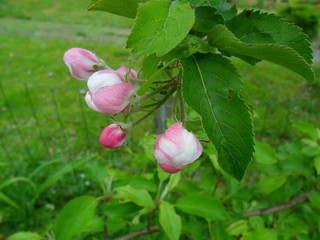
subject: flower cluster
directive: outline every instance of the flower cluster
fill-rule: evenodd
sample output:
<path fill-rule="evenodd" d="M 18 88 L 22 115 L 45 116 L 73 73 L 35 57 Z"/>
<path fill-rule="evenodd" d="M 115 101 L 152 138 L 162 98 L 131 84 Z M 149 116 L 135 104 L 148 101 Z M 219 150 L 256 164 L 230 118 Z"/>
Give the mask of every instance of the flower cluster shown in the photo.
<path fill-rule="evenodd" d="M 87 81 L 88 90 L 85 96 L 85 101 L 89 108 L 97 112 L 110 115 L 114 115 L 127 112 L 127 107 L 130 106 L 135 95 L 134 87 L 131 83 L 126 81 L 127 79 L 132 80 L 137 79 L 137 74 L 134 70 L 123 67 L 113 70 L 108 67 L 103 60 L 97 57 L 95 53 L 81 48 L 70 48 L 64 55 L 63 59 L 73 77 L 77 79 Z M 159 165 L 165 172 L 174 173 L 181 171 L 189 164 L 195 161 L 202 154 L 202 147 L 198 139 L 190 132 L 183 128 L 183 122 L 177 122 L 167 129 L 165 133 L 157 136 L 154 149 L 154 155 L 157 160 Z M 100 136 L 100 143 L 107 148 L 117 148 L 125 144 L 127 134 L 132 125 L 121 123 L 114 123 L 104 128 Z"/>

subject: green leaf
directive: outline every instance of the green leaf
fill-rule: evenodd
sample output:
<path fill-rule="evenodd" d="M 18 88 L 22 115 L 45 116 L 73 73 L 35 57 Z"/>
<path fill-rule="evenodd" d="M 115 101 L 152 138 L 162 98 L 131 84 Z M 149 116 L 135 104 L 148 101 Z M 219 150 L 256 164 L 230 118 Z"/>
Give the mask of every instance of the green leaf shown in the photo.
<path fill-rule="evenodd" d="M 316 127 L 312 124 L 308 122 L 302 121 L 301 121 L 293 124 L 293 127 L 297 129 L 302 133 L 306 135 L 312 139 L 312 140 L 316 141 L 319 136 L 318 137 L 318 132 Z"/>
<path fill-rule="evenodd" d="M 180 181 L 181 177 L 181 173 L 179 172 L 180 173 L 172 174 L 170 175 L 170 179 L 167 185 L 168 191 L 170 191 L 176 187 Z"/>
<path fill-rule="evenodd" d="M 267 164 L 273 164 L 278 162 L 277 157 L 275 151 L 269 144 L 261 142 L 256 142 L 256 144 L 255 148 L 256 152 L 255 157 L 256 155 L 256 161 L 260 163 Z"/>
<path fill-rule="evenodd" d="M 136 189 L 130 186 L 131 185 L 126 185 L 128 186 L 125 186 L 117 188 L 117 192 L 119 197 L 122 198 L 124 198 L 132 201 L 138 205 L 144 207 L 154 208 L 154 204 L 152 199 L 150 195 L 146 190 L 142 189 Z"/>
<path fill-rule="evenodd" d="M 176 204 L 177 205 L 175 206 L 184 212 L 202 217 L 206 219 L 213 220 L 213 221 L 218 220 L 223 220 L 227 217 L 226 212 L 224 208 L 220 202 L 216 199 L 212 197 L 201 195 L 196 195 L 192 194 L 194 195 L 188 195 L 179 199 Z"/>
<path fill-rule="evenodd" d="M 222 169 L 240 181 L 248 164 L 252 160 L 254 142 L 252 121 L 249 109 L 245 102 L 239 97 L 239 93 L 242 86 L 239 76 L 232 64 L 226 59 L 220 55 L 214 54 L 206 55 L 198 54 L 186 60 L 181 60 L 184 70 L 182 88 L 183 86 L 183 96 L 188 105 L 200 114 L 202 118 L 202 124 L 209 138 L 213 143 L 217 151 L 219 164 Z"/>
<path fill-rule="evenodd" d="M 187 0 L 194 6 L 216 6 L 224 3 L 226 1 L 224 0 Z"/>
<path fill-rule="evenodd" d="M 131 215 L 141 210 L 141 207 L 140 207 L 135 204 L 131 202 L 124 202 L 126 203 L 114 204 L 110 204 L 110 203 L 105 206 L 105 213 L 108 217 L 113 218 L 117 218 L 126 217 Z"/>
<path fill-rule="evenodd" d="M 267 13 L 263 13 L 259 11 L 245 10 L 237 16 L 226 22 L 227 28 L 239 39 L 243 42 L 251 44 L 275 44 L 282 45 L 288 47 L 292 49 L 300 55 L 308 64 L 312 64 L 312 51 L 308 39 L 307 35 L 302 32 L 302 29 L 297 26 L 287 22 L 283 20 L 279 17 L 273 14 Z"/>
<path fill-rule="evenodd" d="M 276 190 L 285 184 L 287 177 L 286 175 L 282 175 L 275 177 L 273 176 L 269 177 L 265 177 L 256 184 L 256 188 L 259 193 L 269 193 Z"/>
<path fill-rule="evenodd" d="M 120 0 L 122 1 L 114 0 L 92 0 L 88 7 L 88 10 L 99 10 L 109 12 L 118 15 L 130 18 L 135 18 L 137 11 L 138 7 L 138 3 L 144 2 L 147 0 Z"/>
<path fill-rule="evenodd" d="M 211 46 L 205 41 L 201 38 L 200 37 L 188 34 L 185 39 L 183 39 L 181 43 L 179 43 L 177 47 L 168 53 L 166 56 L 174 58 L 187 58 L 194 54 L 195 53 L 204 53 L 215 52 L 216 50 L 215 48 Z"/>
<path fill-rule="evenodd" d="M 212 7 L 203 6 L 201 7 L 197 7 L 195 10 L 195 17 L 196 15 L 195 22 L 193 28 L 195 30 L 201 32 L 208 32 L 212 30 L 212 29 L 216 24 L 223 23 L 224 21 L 221 15 L 217 13 L 217 11 L 216 9 Z"/>
<path fill-rule="evenodd" d="M 314 162 L 314 166 L 316 170 L 318 176 L 319 174 L 320 176 L 320 154 L 317 154 L 319 155 L 315 157 Z"/>
<path fill-rule="evenodd" d="M 215 240 L 231 240 L 233 239 L 226 231 L 223 226 L 220 222 L 213 222 L 212 225 L 212 234 Z"/>
<path fill-rule="evenodd" d="M 231 19 L 233 17 L 237 14 L 237 9 L 235 4 L 231 4 L 227 2 L 224 2 L 223 4 L 216 6 L 218 12 L 222 15 L 225 20 Z"/>
<path fill-rule="evenodd" d="M 55 230 L 55 240 L 65 240 L 69 239 L 76 234 L 83 230 L 89 221 L 93 218 L 94 214 L 97 204 L 96 198 L 89 196 L 82 196 L 72 200 L 65 205 L 62 210 L 59 214 L 56 221 Z"/>
<path fill-rule="evenodd" d="M 170 240 L 177 240 L 180 238 L 182 225 L 181 222 L 181 218 L 175 211 L 175 210 L 173 206 L 167 202 L 164 201 L 160 203 L 160 208 L 159 221 L 161 226 L 166 234 Z"/>
<path fill-rule="evenodd" d="M 140 96 L 144 95 L 149 89 L 149 88 L 152 84 L 154 80 L 158 79 L 163 73 L 172 63 L 176 61 L 176 59 L 173 59 L 167 63 L 163 64 L 165 65 L 163 66 L 155 72 L 148 78 L 146 82 L 142 84 L 140 88 L 137 90 L 137 94 Z"/>
<path fill-rule="evenodd" d="M 304 155 L 311 157 L 313 157 L 317 156 L 319 149 L 319 147 L 318 146 L 314 147 L 312 146 L 309 146 L 302 148 L 301 151 Z"/>
<path fill-rule="evenodd" d="M 314 73 L 312 67 L 311 68 L 312 57 L 310 45 L 305 34 L 303 34 L 299 28 L 282 20 L 274 15 L 257 12 L 252 12 L 248 18 L 246 15 L 246 10 L 226 23 L 226 26 L 222 25 L 216 25 L 208 35 L 208 42 L 222 51 L 227 52 L 233 55 L 241 55 L 269 61 L 287 68 L 295 72 L 311 82 L 314 80 Z"/>
<path fill-rule="evenodd" d="M 242 240 L 277 240 L 277 231 L 273 229 L 260 229 L 262 230 L 253 231 L 247 234 L 240 239 Z"/>
<path fill-rule="evenodd" d="M 246 220 L 240 220 L 233 223 L 226 229 L 229 234 L 233 236 L 237 236 L 242 235 L 247 232 L 249 228 L 248 225 L 248 221 Z"/>
<path fill-rule="evenodd" d="M 309 200 L 314 207 L 320 210 L 320 190 L 318 190 L 316 191 L 309 196 L 308 197 Z"/>
<path fill-rule="evenodd" d="M 104 221 L 103 217 L 99 217 L 94 215 L 87 223 L 83 229 L 84 232 L 89 232 L 91 233 L 96 232 L 100 232 L 104 231 Z"/>
<path fill-rule="evenodd" d="M 149 55 L 155 52 L 157 56 L 163 56 L 179 44 L 186 36 L 191 29 L 194 23 L 194 11 L 188 3 L 177 1 L 172 2 L 168 1 L 151 1 L 140 5 L 135 23 L 127 42 L 127 47 L 132 49 L 132 56 L 131 60 L 135 60 Z"/>
<path fill-rule="evenodd" d="M 12 235 L 7 239 L 9 240 L 42 240 L 43 238 L 43 237 L 36 233 L 30 232 L 20 232 L 16 233 Z"/>

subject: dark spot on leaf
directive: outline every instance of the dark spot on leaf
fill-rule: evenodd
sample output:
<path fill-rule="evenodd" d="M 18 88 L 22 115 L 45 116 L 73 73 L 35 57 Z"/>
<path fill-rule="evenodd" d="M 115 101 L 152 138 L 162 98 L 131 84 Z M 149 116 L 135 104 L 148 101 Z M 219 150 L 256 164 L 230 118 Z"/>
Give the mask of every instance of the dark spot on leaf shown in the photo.
<path fill-rule="evenodd" d="M 228 99 L 231 99 L 231 96 L 228 96 Z"/>
<path fill-rule="evenodd" d="M 251 10 L 246 10 L 246 13 L 245 13 L 248 18 L 251 14 Z"/>
<path fill-rule="evenodd" d="M 228 90 L 228 91 L 230 95 L 233 91 L 230 87 Z"/>

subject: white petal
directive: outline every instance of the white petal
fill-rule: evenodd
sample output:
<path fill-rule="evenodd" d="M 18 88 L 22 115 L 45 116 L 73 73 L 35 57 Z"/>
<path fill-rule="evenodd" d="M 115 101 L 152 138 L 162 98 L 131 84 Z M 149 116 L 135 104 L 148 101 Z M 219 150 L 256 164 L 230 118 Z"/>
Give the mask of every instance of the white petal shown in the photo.
<path fill-rule="evenodd" d="M 97 112 L 101 112 L 95 105 L 93 101 L 92 102 L 92 98 L 90 94 L 89 93 L 88 91 L 85 97 L 85 100 L 88 106 L 93 110 Z"/>
<path fill-rule="evenodd" d="M 196 139 L 192 133 L 187 131 L 188 130 L 183 129 L 182 132 L 183 144 L 183 148 L 177 155 L 173 157 L 174 159 L 175 164 L 178 166 L 183 166 L 189 164 L 193 162 L 199 157 L 198 154 L 199 151 L 198 151 Z"/>
<path fill-rule="evenodd" d="M 88 79 L 87 84 L 90 91 L 94 93 L 96 91 L 100 88 L 103 87 L 107 86 L 111 86 L 115 84 L 123 83 L 123 81 L 120 76 L 114 73 L 112 73 L 112 70 L 103 70 L 95 73 Z M 109 73 L 106 71 L 110 71 Z M 103 73 L 100 72 L 105 72 Z"/>
<path fill-rule="evenodd" d="M 160 137 L 159 144 L 159 148 L 164 152 L 170 156 L 168 157 L 172 157 L 171 158 L 177 155 L 178 154 L 178 150 L 175 144 L 164 137 L 162 137 L 161 139 Z"/>

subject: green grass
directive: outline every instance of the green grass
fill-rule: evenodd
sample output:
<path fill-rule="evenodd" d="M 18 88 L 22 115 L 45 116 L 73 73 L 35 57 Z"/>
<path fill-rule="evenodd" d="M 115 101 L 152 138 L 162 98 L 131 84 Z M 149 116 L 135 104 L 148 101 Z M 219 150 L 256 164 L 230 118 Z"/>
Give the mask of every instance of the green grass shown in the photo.
<path fill-rule="evenodd" d="M 131 27 L 133 20 L 103 12 L 95 11 L 87 11 L 86 9 L 90 1 L 88 0 L 66 0 L 68 1 L 60 0 L 51 1 L 49 0 L 1 0 L 0 5 L 0 17 L 8 17 L 32 20 L 56 22 L 86 24 L 102 26 L 109 25 L 107 26 L 126 27 Z"/>

